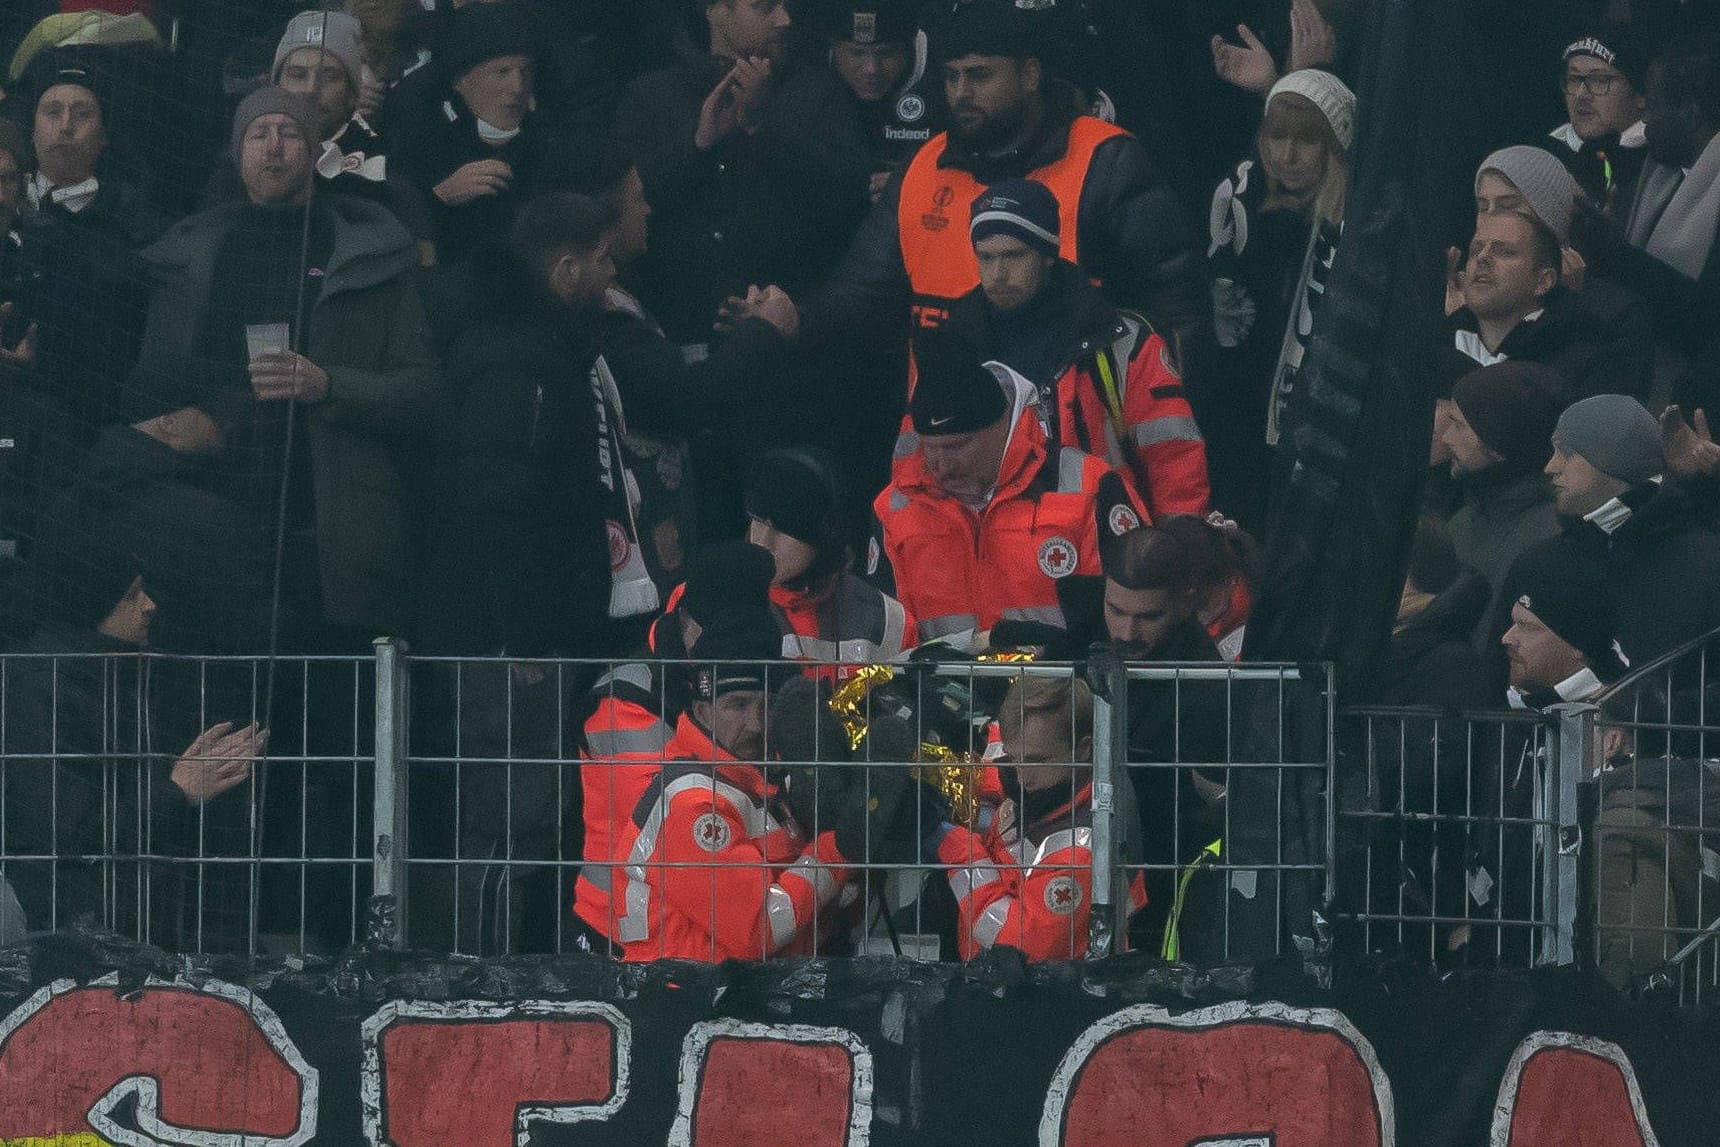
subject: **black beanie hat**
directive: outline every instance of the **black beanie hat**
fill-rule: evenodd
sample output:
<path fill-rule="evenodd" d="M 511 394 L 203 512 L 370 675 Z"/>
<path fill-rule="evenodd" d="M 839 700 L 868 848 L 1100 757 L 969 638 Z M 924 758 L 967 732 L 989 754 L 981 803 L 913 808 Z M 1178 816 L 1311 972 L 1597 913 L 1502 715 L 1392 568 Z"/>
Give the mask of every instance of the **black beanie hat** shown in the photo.
<path fill-rule="evenodd" d="M 32 111 L 51 87 L 66 84 L 82 87 L 94 95 L 101 109 L 104 126 L 108 123 L 110 86 L 109 77 L 100 60 L 88 51 L 62 49 L 54 53 L 40 72 L 30 105 Z"/>
<path fill-rule="evenodd" d="M 1044 41 L 1044 29 L 1031 13 L 1008 0 L 970 0 L 955 11 L 937 38 L 934 46 L 940 59 L 953 60 L 967 55 L 1002 56 L 1020 59 L 1042 56 L 1049 46 Z"/>
<path fill-rule="evenodd" d="M 770 451 L 762 456 L 749 475 L 744 495 L 744 506 L 749 516 L 765 521 L 783 533 L 823 551 L 837 541 L 840 525 L 837 516 L 841 501 L 836 466 L 828 454 L 814 447 L 797 447 Z"/>
<path fill-rule="evenodd" d="M 918 22 L 913 4 L 906 0 L 827 0 L 820 6 L 816 21 L 817 29 L 826 39 L 865 45 L 883 43 L 908 43 L 913 41 L 918 30 Z"/>
<path fill-rule="evenodd" d="M 1059 205 L 1055 195 L 1043 184 L 1029 179 L 1011 178 L 993 184 L 971 204 L 970 239 L 975 245 L 992 234 L 1008 234 L 1049 256 L 1057 257 L 1060 246 L 1060 228 Z"/>
<path fill-rule="evenodd" d="M 1604 565 L 1577 553 L 1559 537 L 1534 545 L 1513 564 L 1504 582 L 1504 599 L 1510 606 L 1523 605 L 1556 635 L 1583 654 L 1596 676 L 1606 683 L 1623 676 L 1627 666 L 1616 649 L 1611 590 Z"/>
<path fill-rule="evenodd" d="M 1644 92 L 1647 72 L 1650 61 L 1650 52 L 1642 35 L 1627 24 L 1601 23 L 1565 48 L 1561 58 L 1566 62 L 1575 56 L 1592 56 L 1610 65 L 1626 77 L 1638 94 Z"/>
<path fill-rule="evenodd" d="M 1466 373 L 1453 387 L 1452 399 L 1482 443 L 1506 459 L 1503 464 L 1515 470 L 1540 469 L 1552 455 L 1552 435 L 1562 409 L 1560 394 L 1563 380 L 1558 370 L 1540 363 L 1509 360 Z"/>
<path fill-rule="evenodd" d="M 686 584 L 677 609 L 684 612 L 706 630 L 737 624 L 751 624 L 758 618 L 770 619 L 769 589 L 776 567 L 769 551 L 741 540 L 729 540 L 704 546 L 690 557 Z"/>
<path fill-rule="evenodd" d="M 511 2 L 466 4 L 451 13 L 440 62 L 446 81 L 451 85 L 483 62 L 502 56 L 522 55 L 536 57 L 537 49 L 529 22 L 522 11 Z"/>
<path fill-rule="evenodd" d="M 997 376 L 980 362 L 977 352 L 966 340 L 943 334 L 927 334 L 916 340 L 914 351 L 918 379 L 908 408 L 915 431 L 923 437 L 969 433 L 992 425 L 1007 414 L 1010 403 Z"/>
<path fill-rule="evenodd" d="M 781 635 L 767 613 L 761 618 L 731 620 L 702 632 L 692 647 L 694 696 L 710 702 L 721 692 L 765 690 L 771 686 L 771 663 L 780 659 Z"/>

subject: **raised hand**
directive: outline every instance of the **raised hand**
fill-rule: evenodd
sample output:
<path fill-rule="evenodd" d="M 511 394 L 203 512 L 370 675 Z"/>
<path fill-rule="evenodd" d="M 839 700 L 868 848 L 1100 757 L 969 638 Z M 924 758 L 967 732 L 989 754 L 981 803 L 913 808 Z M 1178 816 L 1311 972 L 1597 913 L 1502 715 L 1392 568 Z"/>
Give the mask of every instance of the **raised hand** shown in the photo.
<path fill-rule="evenodd" d="M 1215 71 L 1224 82 L 1264 97 L 1279 77 L 1277 66 L 1269 50 L 1247 25 L 1237 25 L 1237 33 L 1244 43 L 1243 48 L 1230 44 L 1218 35 L 1213 36 L 1211 46 Z"/>
<path fill-rule="evenodd" d="M 254 722 L 235 731 L 232 723 L 224 721 L 208 728 L 195 739 L 173 766 L 170 778 L 193 806 L 199 806 L 250 778 L 255 761 L 266 751 L 269 732 Z"/>

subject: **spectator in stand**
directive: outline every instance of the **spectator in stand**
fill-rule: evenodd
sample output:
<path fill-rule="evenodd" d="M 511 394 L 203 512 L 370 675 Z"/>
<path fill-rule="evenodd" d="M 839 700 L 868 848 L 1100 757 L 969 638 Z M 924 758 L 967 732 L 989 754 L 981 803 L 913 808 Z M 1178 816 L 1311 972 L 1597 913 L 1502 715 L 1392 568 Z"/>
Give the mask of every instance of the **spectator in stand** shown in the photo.
<path fill-rule="evenodd" d="M 609 252 L 616 220 L 612 210 L 594 199 L 557 192 L 535 197 L 522 208 L 505 253 L 472 262 L 476 305 L 450 343 L 445 360 L 447 407 L 442 411 L 432 549 L 421 620 L 422 647 L 430 652 L 512 660 L 457 667 L 447 684 L 448 706 L 460 719 L 450 751 L 465 760 L 556 759 L 566 756 L 560 733 L 564 699 L 581 696 L 595 674 L 575 667 L 565 672 L 532 660 L 550 657 L 612 657 L 629 652 L 609 619 L 614 577 L 606 526 L 613 502 L 600 480 L 612 444 L 598 418 L 605 404 L 592 390 L 597 314 L 615 273 Z M 485 858 L 508 846 L 514 858 L 553 858 L 565 790 L 552 771 L 527 765 L 467 764 L 460 773 L 461 856 Z M 459 868 L 461 906 L 455 940 L 462 951 L 506 951 L 523 923 L 526 871 L 478 864 Z"/>
<path fill-rule="evenodd" d="M 1554 453 L 1548 465 L 1565 531 L 1529 552 L 1550 553 L 1572 563 L 1587 561 L 1605 570 L 1618 645 L 1630 665 L 1641 665 L 1720 626 L 1720 536 L 1703 524 L 1684 484 L 1664 477 L 1667 468 L 1657 421 L 1633 398 L 1602 394 L 1571 406 L 1560 418 L 1553 436 Z"/>
<path fill-rule="evenodd" d="M 386 148 L 375 126 L 358 110 L 360 93 L 363 89 L 362 31 L 356 19 L 337 11 L 312 11 L 299 13 L 289 23 L 275 51 L 272 80 L 284 90 L 314 101 L 319 113 L 319 151 L 313 163 L 318 174 L 335 189 L 369 195 L 388 205 Z"/>
<path fill-rule="evenodd" d="M 1485 577 L 1461 561 L 1448 528 L 1436 518 L 1424 515 L 1418 522 L 1408 570 L 1391 639 L 1380 703 L 1388 705 L 1432 705 L 1455 711 L 1486 708 L 1495 705 L 1499 691 L 1490 684 L 1491 668 L 1473 642 L 1494 590 Z"/>
<path fill-rule="evenodd" d="M 1619 264 L 1607 272 L 1639 294 L 1654 312 L 1658 334 L 1678 356 L 1689 357 L 1713 338 L 1713 316 L 1720 313 L 1720 138 L 1720 51 L 1710 47 L 1680 45 L 1668 49 L 1649 67 L 1645 112 L 1648 157 L 1623 228 L 1629 245 L 1612 252 Z"/>
<path fill-rule="evenodd" d="M 1628 24 L 1604 24 L 1566 47 L 1563 54 L 1563 89 L 1568 121 L 1549 135 L 1562 146 L 1558 154 L 1592 204 L 1609 218 L 1621 218 L 1629 208 L 1647 154 L 1643 119 L 1645 104 L 1643 92 L 1648 55 L 1639 32 Z"/>
<path fill-rule="evenodd" d="M 618 115 L 615 136 L 637 160 L 652 213 L 651 246 L 638 268 L 642 295 L 671 337 L 695 359 L 710 353 L 711 325 L 724 301 L 752 284 L 778 283 L 793 294 L 822 279 L 865 209 L 867 160 L 858 117 L 849 94 L 826 68 L 795 64 L 788 53 L 789 9 L 783 0 L 701 0 L 710 40 L 708 53 L 643 76 L 631 85 Z"/>
<path fill-rule="evenodd" d="M 857 104 L 871 163 L 869 189 L 872 202 L 878 201 L 891 177 L 905 169 L 912 157 L 941 127 L 941 93 L 934 92 L 928 79 L 928 39 L 919 27 L 913 0 L 841 0 L 823 5 L 819 29 L 828 44 L 828 63 L 852 94 Z"/>
<path fill-rule="evenodd" d="M 686 674 L 658 659 L 685 659 L 705 632 L 747 627 L 767 632 L 773 623 L 768 596 L 775 567 L 768 551 L 744 541 L 717 542 L 692 557 L 685 585 L 671 597 L 663 615 L 653 625 L 642 660 L 617 665 L 595 682 L 587 699 L 591 714 L 585 721 L 580 767 L 583 817 L 582 866 L 576 884 L 574 910 L 582 931 L 576 942 L 585 950 L 619 954 L 618 907 L 611 896 L 611 868 L 626 859 L 614 850 L 622 828 L 667 760 L 666 749 L 689 699 Z"/>
<path fill-rule="evenodd" d="M 79 917 L 95 913 L 99 926 L 110 880 L 123 889 L 134 876 L 83 858 L 113 850 L 134 855 L 171 854 L 190 825 L 192 810 L 245 783 L 268 744 L 267 729 L 225 721 L 208 726 L 169 765 L 156 758 L 151 740 L 155 701 L 139 661 L 102 658 L 147 648 L 157 605 L 151 594 L 160 540 L 176 523 L 141 506 L 115 521 L 56 532 L 55 544 L 44 551 L 53 601 L 50 616 L 20 652 L 37 655 L 9 663 L 4 697 L 8 720 L 0 747 L 0 797 L 8 854 L 66 858 L 47 861 L 10 861 L 7 872 L 30 928 L 63 928 Z M 153 924 L 139 923 L 153 933 L 170 919 L 168 882 L 162 881 Z"/>
<path fill-rule="evenodd" d="M 230 143 L 246 196 L 183 220 L 142 254 L 157 278 L 137 374 L 140 381 L 172 379 L 200 392 L 193 406 L 201 437 L 213 436 L 213 446 L 247 444 L 263 464 L 245 475 L 256 484 L 240 493 L 260 519 L 274 522 L 286 470 L 286 540 L 283 592 L 288 649 L 366 649 L 377 633 L 405 633 L 410 619 L 415 562 L 411 554 L 406 470 L 429 432 L 432 406 L 432 366 L 414 274 L 418 259 L 411 239 L 388 211 L 361 198 L 318 195 L 312 160 L 318 117 L 309 102 L 275 87 L 248 95 L 235 113 Z M 176 431 L 157 420 L 152 429 L 170 446 Z"/>
<path fill-rule="evenodd" d="M 756 622 L 704 632 L 694 644 L 693 694 L 664 753 L 669 760 L 624 824 L 615 847 L 627 864 L 612 869 L 616 900 L 628 907 L 615 926 L 627 961 L 675 958 L 714 962 L 735 958 L 760 959 L 779 952 L 809 954 L 817 937 L 834 928 L 840 915 L 836 899 L 851 866 L 868 860 L 866 848 L 882 825 L 894 832 L 904 807 L 913 815 L 919 807 L 905 799 L 916 786 L 905 769 L 873 769 L 868 813 L 868 789 L 819 783 L 811 808 L 798 812 L 767 779 L 765 763 L 767 709 L 772 690 L 767 666 L 780 642 L 772 626 Z"/>
<path fill-rule="evenodd" d="M 1443 424 L 1442 439 L 1451 456 L 1450 470 L 1461 491 L 1461 504 L 1449 520 L 1449 537 L 1459 563 L 1483 575 L 1492 592 L 1471 636 L 1477 652 L 1491 651 L 1505 619 L 1504 579 L 1517 559 L 1526 549 L 1561 532 L 1552 491 L 1543 469 L 1552 454 L 1551 436 L 1559 418 L 1561 378 L 1552 368 L 1535 363 L 1506 361 L 1468 373 L 1456 383 L 1450 415 Z"/>
<path fill-rule="evenodd" d="M 24 185 L 30 210 L 21 229 L 24 283 L 17 305 L 36 327 L 35 365 L 68 408 L 85 442 L 99 425 L 117 420 L 118 387 L 137 354 L 145 296 L 142 271 L 131 252 L 158 237 L 168 221 L 146 202 L 143 192 L 112 168 L 106 124 L 107 89 L 99 56 L 92 50 L 86 55 L 63 55 L 46 69 L 45 86 L 36 94 L 31 142 L 36 164 Z"/>
<path fill-rule="evenodd" d="M 1189 765 L 1226 761 L 1228 748 L 1226 707 L 1230 692 L 1226 682 L 1132 680 L 1128 685 L 1127 770 L 1139 816 L 1143 860 L 1154 867 L 1146 873 L 1146 892 L 1152 908 L 1146 921 L 1154 929 L 1168 925 L 1175 900 L 1174 866 L 1195 861 L 1199 849 L 1222 831 L 1225 776 Z M 1110 656 L 1131 662 L 1222 662 L 1222 657 L 1198 616 L 1202 592 L 1192 573 L 1200 563 L 1180 532 L 1155 526 L 1129 531 L 1104 547 L 1103 618 Z M 1188 921 L 1196 934 L 1206 927 L 1199 907 Z M 1196 904 L 1207 902 L 1203 889 Z"/>
<path fill-rule="evenodd" d="M 442 80 L 440 97 L 399 122 L 389 138 L 392 168 L 430 201 L 438 263 L 458 262 L 482 244 L 503 244 L 514 213 L 553 142 L 547 135 L 550 125 L 535 116 L 535 44 L 523 13 L 510 3 L 474 3 L 461 8 L 453 15 L 447 49 L 433 64 Z"/>
<path fill-rule="evenodd" d="M 1003 363 L 1035 385 L 1052 442 L 1094 454 L 1130 476 L 1152 518 L 1178 513 L 1204 514 L 1208 495 L 1204 445 L 1167 344 L 1139 315 L 1115 309 L 1074 264 L 1059 258 L 1059 204 L 1047 187 L 1033 180 L 1005 179 L 990 186 L 972 207 L 970 231 L 981 283 L 952 305 L 949 320 L 972 338 L 981 360 Z"/>
<path fill-rule="evenodd" d="M 759 459 L 749 476 L 743 501 L 749 517 L 748 540 L 771 553 L 775 564 L 770 593 L 771 612 L 782 634 L 781 656 L 788 661 L 845 662 L 848 670 L 861 665 L 901 661 L 918 643 L 916 625 L 901 603 L 852 573 L 852 555 L 842 514 L 846 501 L 835 459 L 813 447 L 796 447 L 772 451 Z M 838 676 L 836 668 L 809 668 L 807 672 L 823 677 Z"/>
<path fill-rule="evenodd" d="M 1000 363 L 983 365 L 960 340 L 946 335 L 916 340 L 920 376 L 908 411 L 914 431 L 905 440 L 895 478 L 874 502 L 880 533 L 868 555 L 868 575 L 895 593 L 918 623 L 920 638 L 975 652 L 989 648 L 992 628 L 1000 622 L 1031 623 L 1062 631 L 1068 626 L 1058 602 L 1058 582 L 1071 576 L 1097 574 L 1099 482 L 1109 471 L 1100 460 L 1047 440 L 1036 409 L 1034 384 Z M 1119 502 L 1115 512 L 1140 520 L 1134 507 Z"/>
<path fill-rule="evenodd" d="M 1561 245 L 1560 283 L 1547 296 L 1552 306 L 1572 311 L 1576 322 L 1593 329 L 1604 346 L 1568 360 L 1568 369 L 1579 372 L 1585 385 L 1609 385 L 1621 392 L 1647 395 L 1653 372 L 1653 316 L 1634 294 L 1605 277 L 1588 274 L 1585 258 L 1573 240 L 1574 223 L 1593 209 L 1578 201 L 1576 187 L 1566 169 L 1549 153 L 1537 147 L 1515 146 L 1491 153 L 1478 168 L 1475 184 L 1476 218 L 1500 211 L 1526 214 L 1546 225 Z M 1461 305 L 1458 295 L 1448 294 L 1448 308 Z"/>
<path fill-rule="evenodd" d="M 1442 369 L 1455 377 L 1511 358 L 1555 367 L 1563 380 L 1560 397 L 1564 402 L 1613 390 L 1646 390 L 1645 379 L 1620 368 L 1612 354 L 1612 331 L 1560 289 L 1562 250 L 1556 233 L 1532 214 L 1506 211 L 1478 215 L 1465 266 L 1458 268 L 1454 254 L 1448 253 L 1447 312 L 1451 341 Z"/>
<path fill-rule="evenodd" d="M 1215 500 L 1249 529 L 1264 527 L 1282 420 L 1312 331 L 1313 317 L 1332 267 L 1342 226 L 1355 118 L 1355 95 L 1336 77 L 1320 70 L 1292 71 L 1270 87 L 1253 157 L 1217 186 L 1212 198 L 1208 264 L 1214 276 L 1211 305 L 1220 352 L 1216 365 L 1227 383 L 1196 399 L 1210 433 Z"/>
<path fill-rule="evenodd" d="M 728 321 L 726 336 L 706 359 L 688 360 L 641 298 L 617 282 L 608 291 L 599 320 L 598 343 L 618 389 L 628 429 L 624 444 L 642 481 L 641 537 L 651 537 L 646 556 L 665 593 L 681 582 L 681 557 L 697 545 L 701 498 L 725 503 L 738 497 L 735 491 L 706 492 L 713 479 L 700 480 L 699 462 L 709 455 L 700 445 L 735 438 L 770 399 L 769 379 L 786 361 L 799 329 L 794 304 L 776 287 L 753 291 Z M 602 199 L 616 209 L 618 220 L 610 252 L 621 276 L 626 277 L 648 250 L 651 208 L 638 167 L 619 146 L 570 155 L 544 181 Z"/>
<path fill-rule="evenodd" d="M 1032 178 L 1048 186 L 1060 205 L 1059 255 L 1102 283 L 1110 301 L 1141 311 L 1180 355 L 1183 332 L 1206 325 L 1195 233 L 1174 192 L 1134 136 L 1081 112 L 1071 86 L 1046 74 L 1034 15 L 1000 0 L 975 0 L 957 10 L 932 45 L 941 59 L 950 130 L 935 136 L 918 152 L 901 179 L 887 187 L 834 275 L 804 308 L 809 340 L 910 303 L 919 327 L 936 326 L 956 300 L 979 284 L 979 271 L 967 230 L 972 205 L 987 186 L 1005 178 Z"/>
<path fill-rule="evenodd" d="M 1014 804 L 983 830 L 945 823 L 935 838 L 935 858 L 948 868 L 947 878 L 958 905 L 958 945 L 963 961 L 998 946 L 1017 948 L 1029 961 L 1072 960 L 1086 956 L 1092 899 L 1092 751 L 1093 699 L 1089 685 L 1080 679 L 1024 677 L 1012 683 L 997 714 L 1003 755 L 998 759 Z M 1126 862 L 1138 863 L 1140 850 L 1132 829 L 1133 802 L 1125 785 L 1117 807 L 1121 839 L 1117 844 Z M 1146 906 L 1145 883 L 1137 870 L 1130 883 L 1129 915 Z"/>
<path fill-rule="evenodd" d="M 369 120 L 376 121 L 390 92 L 403 78 L 426 65 L 430 56 L 427 44 L 429 14 L 411 0 L 342 0 L 336 7 L 356 19 L 361 28 L 362 69 L 357 110 Z"/>

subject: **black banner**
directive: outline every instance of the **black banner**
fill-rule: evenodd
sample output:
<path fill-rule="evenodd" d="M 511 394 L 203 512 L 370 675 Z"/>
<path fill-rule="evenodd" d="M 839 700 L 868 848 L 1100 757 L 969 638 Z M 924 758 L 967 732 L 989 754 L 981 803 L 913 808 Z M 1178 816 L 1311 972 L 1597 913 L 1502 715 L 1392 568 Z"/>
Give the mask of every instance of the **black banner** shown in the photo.
<path fill-rule="evenodd" d="M 1029 967 L 1003 957 L 961 968 L 888 960 L 621 966 L 591 956 L 483 961 L 360 949 L 324 966 L 187 959 L 89 935 L 60 935 L 0 956 L 0 1142 L 10 1147 L 182 1144 L 215 1147 L 683 1144 L 710 1147 L 894 1145 L 1304 1147 L 1465 1144 L 1471 1147 L 1607 1147 L 1711 1144 L 1720 1121 L 1720 1031 L 1713 1016 L 1621 999 L 1591 979 L 1571 973 L 1459 975 L 1440 979 L 1340 968 L 1331 991 L 1278 964 L 1201 973 L 1129 956 L 1096 964 Z"/>

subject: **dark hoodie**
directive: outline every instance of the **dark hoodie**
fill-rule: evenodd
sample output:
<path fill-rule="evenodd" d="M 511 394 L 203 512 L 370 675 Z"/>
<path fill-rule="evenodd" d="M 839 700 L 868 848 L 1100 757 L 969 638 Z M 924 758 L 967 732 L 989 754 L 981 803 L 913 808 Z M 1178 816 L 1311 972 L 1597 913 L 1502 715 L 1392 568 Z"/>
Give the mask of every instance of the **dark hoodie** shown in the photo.
<path fill-rule="evenodd" d="M 1540 363 L 1557 369 L 1566 381 L 1562 396 L 1567 403 L 1604 393 L 1618 393 L 1646 399 L 1653 380 L 1651 342 L 1645 339 L 1628 303 L 1620 304 L 1609 286 L 1595 302 L 1559 286 L 1546 296 L 1540 316 L 1521 321 L 1505 337 L 1494 353 L 1507 358 Z M 1472 351 L 1462 349 L 1466 342 L 1478 347 L 1477 320 L 1465 307 L 1451 317 L 1446 369 L 1452 379 L 1487 364 Z"/>
<path fill-rule="evenodd" d="M 1496 665 L 1477 651 L 1470 639 L 1493 597 L 1492 589 L 1485 577 L 1470 569 L 1392 635 L 1379 700 L 1382 705 L 1428 705 L 1456 711 L 1495 707 L 1505 687 Z"/>

